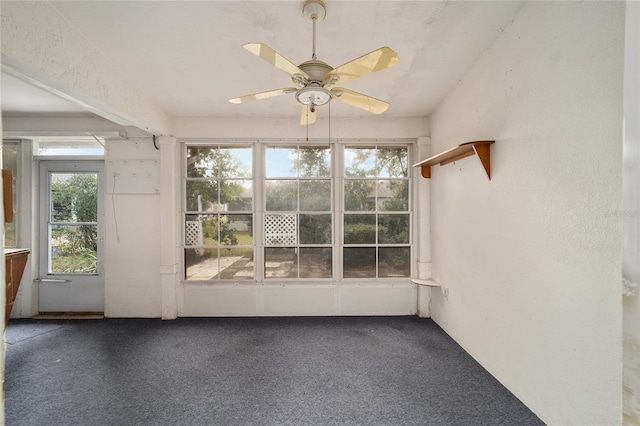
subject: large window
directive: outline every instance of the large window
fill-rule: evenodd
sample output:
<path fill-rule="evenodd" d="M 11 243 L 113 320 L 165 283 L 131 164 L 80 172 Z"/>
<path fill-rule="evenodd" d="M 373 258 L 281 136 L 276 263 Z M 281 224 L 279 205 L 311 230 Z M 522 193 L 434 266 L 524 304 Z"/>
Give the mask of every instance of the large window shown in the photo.
<path fill-rule="evenodd" d="M 344 153 L 344 191 L 343 252 L 343 278 L 375 278 L 406 277 L 410 276 L 410 219 L 409 201 L 408 154 L 407 147 L 346 147 Z"/>
<path fill-rule="evenodd" d="M 256 143 L 249 145 L 227 145 L 197 144 L 185 145 L 184 204 L 184 248 L 185 280 L 194 282 L 239 281 L 277 282 L 284 280 L 300 282 L 406 278 L 411 275 L 411 216 L 409 164 L 409 144 L 351 145 L 339 143 Z"/>
<path fill-rule="evenodd" d="M 332 278 L 333 241 L 332 234 L 332 204 L 331 153 L 328 146 L 305 146 L 290 147 L 267 147 L 266 152 L 265 212 L 264 219 L 264 264 L 265 278 Z"/>
<path fill-rule="evenodd" d="M 205 146 L 207 147 L 188 147 L 186 161 L 185 214 L 184 242 L 185 278 L 189 280 L 203 281 L 220 280 L 254 280 L 254 264 L 252 164 L 252 147 Z"/>

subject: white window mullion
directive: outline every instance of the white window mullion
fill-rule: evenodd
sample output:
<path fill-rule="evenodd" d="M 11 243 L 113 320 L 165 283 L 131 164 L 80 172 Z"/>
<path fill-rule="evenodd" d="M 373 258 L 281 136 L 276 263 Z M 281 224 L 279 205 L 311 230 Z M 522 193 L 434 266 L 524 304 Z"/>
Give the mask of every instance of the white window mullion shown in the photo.
<path fill-rule="evenodd" d="M 333 210 L 334 229 L 333 238 L 333 274 L 335 281 L 342 282 L 342 255 L 344 198 L 343 182 L 344 168 L 344 145 L 335 141 L 332 146 L 332 151 L 334 166 L 332 169 L 332 179 L 334 187 Z"/>
<path fill-rule="evenodd" d="M 254 197 L 254 241 L 255 251 L 254 256 L 255 278 L 258 283 L 264 283 L 264 235 L 265 213 L 265 203 L 266 201 L 264 196 L 266 183 L 266 145 L 261 143 L 254 144 L 254 179 L 253 183 Z"/>

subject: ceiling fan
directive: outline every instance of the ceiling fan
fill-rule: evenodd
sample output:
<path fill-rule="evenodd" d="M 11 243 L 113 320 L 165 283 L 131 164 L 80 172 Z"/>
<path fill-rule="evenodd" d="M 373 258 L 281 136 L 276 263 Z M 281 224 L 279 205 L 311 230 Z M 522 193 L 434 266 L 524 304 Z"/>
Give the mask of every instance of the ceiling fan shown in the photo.
<path fill-rule="evenodd" d="M 266 44 L 260 43 L 249 43 L 242 45 L 245 49 L 261 58 L 290 75 L 292 80 L 296 87 L 289 87 L 262 92 L 229 99 L 230 103 L 239 104 L 254 100 L 264 99 L 289 93 L 294 93 L 297 101 L 303 105 L 300 123 L 303 125 L 315 123 L 317 115 L 316 107 L 327 104 L 333 100 L 339 101 L 376 114 L 380 114 L 388 109 L 390 104 L 384 101 L 347 89 L 338 87 L 330 88 L 336 84 L 345 82 L 398 64 L 399 60 L 397 53 L 390 48 L 385 46 L 364 55 L 335 68 L 316 58 L 316 22 L 324 20 L 326 13 L 326 6 L 322 0 L 307 0 L 303 7 L 303 15 L 313 22 L 313 44 L 312 59 L 297 66 Z"/>

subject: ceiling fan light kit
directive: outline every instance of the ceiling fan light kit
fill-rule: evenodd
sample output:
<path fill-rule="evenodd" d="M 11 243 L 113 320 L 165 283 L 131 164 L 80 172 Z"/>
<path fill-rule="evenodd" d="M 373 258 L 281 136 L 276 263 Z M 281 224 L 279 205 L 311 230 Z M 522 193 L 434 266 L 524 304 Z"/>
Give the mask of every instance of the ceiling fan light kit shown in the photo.
<path fill-rule="evenodd" d="M 295 98 L 303 107 L 301 118 L 301 124 L 309 124 L 315 121 L 316 106 L 322 106 L 334 100 L 377 114 L 384 112 L 391 105 L 387 102 L 350 90 L 331 86 L 396 65 L 400 62 L 397 53 L 387 46 L 380 48 L 335 68 L 317 59 L 315 50 L 316 40 L 316 23 L 326 19 L 326 6 L 322 0 L 307 0 L 304 4 L 302 12 L 304 17 L 311 20 L 313 24 L 313 38 L 312 59 L 304 62 L 297 66 L 279 53 L 264 43 L 248 43 L 242 46 L 250 52 L 261 58 L 290 75 L 292 81 L 296 87 L 290 87 L 252 94 L 228 100 L 232 103 L 239 104 L 254 100 L 264 99 L 289 93 L 295 93 Z M 314 115 L 309 117 L 309 112 Z"/>

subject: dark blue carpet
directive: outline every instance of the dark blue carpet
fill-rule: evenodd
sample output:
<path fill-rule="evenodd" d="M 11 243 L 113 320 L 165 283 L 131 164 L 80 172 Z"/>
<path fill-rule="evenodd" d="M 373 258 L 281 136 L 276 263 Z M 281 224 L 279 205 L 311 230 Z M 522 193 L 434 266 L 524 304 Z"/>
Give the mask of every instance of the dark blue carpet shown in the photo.
<path fill-rule="evenodd" d="M 171 322 L 154 319 L 54 320 L 11 320 L 6 331 L 7 342 L 5 392 L 7 425 L 530 425 L 544 424 L 539 419 L 467 354 L 431 320 L 414 317 L 355 317 L 307 318 L 183 318 Z"/>

